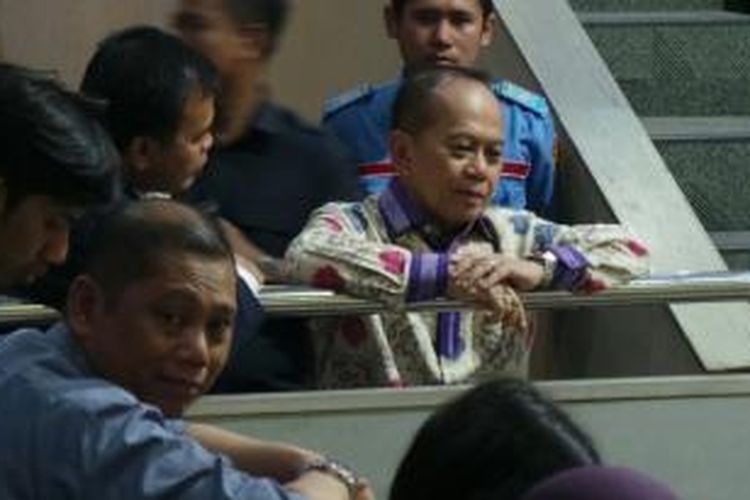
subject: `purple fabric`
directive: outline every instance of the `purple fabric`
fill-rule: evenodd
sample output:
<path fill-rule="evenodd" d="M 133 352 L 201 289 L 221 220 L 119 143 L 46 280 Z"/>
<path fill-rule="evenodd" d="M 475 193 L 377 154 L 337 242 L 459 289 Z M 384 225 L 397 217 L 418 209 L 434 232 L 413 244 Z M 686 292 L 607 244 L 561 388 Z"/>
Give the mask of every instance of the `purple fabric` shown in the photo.
<path fill-rule="evenodd" d="M 441 312 L 438 316 L 437 341 L 437 352 L 439 356 L 447 359 L 454 360 L 458 358 L 463 351 L 465 347 L 460 335 L 460 328 L 461 314 L 457 312 Z"/>
<path fill-rule="evenodd" d="M 378 206 L 387 228 L 390 239 L 394 239 L 413 229 L 417 228 L 424 224 L 425 218 L 423 213 L 398 181 L 394 179 L 388 185 L 378 199 Z"/>
<path fill-rule="evenodd" d="M 407 294 L 406 298 L 407 302 L 412 302 L 430 300 L 444 295 L 447 286 L 448 266 L 448 258 L 447 254 L 441 253 L 413 253 L 409 272 Z"/>
<path fill-rule="evenodd" d="M 428 218 L 424 211 L 410 195 L 396 177 L 388 185 L 378 198 L 378 207 L 385 223 L 389 238 L 393 240 L 411 231 L 418 231 L 433 250 L 445 249 L 446 253 L 413 253 L 410 269 L 406 300 L 410 302 L 428 300 L 443 296 L 447 287 L 449 253 L 474 230 L 484 231 L 487 241 L 494 241 L 498 238 L 491 226 L 482 216 L 475 224 L 470 224 L 454 235 L 449 235 L 440 243 L 428 234 Z M 445 312 L 438 314 L 436 348 L 438 355 L 448 359 L 456 359 L 465 349 L 460 334 L 461 313 L 457 312 Z"/>
<path fill-rule="evenodd" d="M 569 469 L 543 481 L 521 498 L 521 500 L 679 500 L 678 496 L 665 484 L 643 473 L 628 468 L 598 466 Z"/>
<path fill-rule="evenodd" d="M 587 259 L 574 247 L 567 245 L 558 245 L 548 249 L 557 257 L 558 261 L 552 281 L 553 288 L 563 288 L 567 290 L 574 290 L 580 287 L 585 279 L 589 263 Z"/>

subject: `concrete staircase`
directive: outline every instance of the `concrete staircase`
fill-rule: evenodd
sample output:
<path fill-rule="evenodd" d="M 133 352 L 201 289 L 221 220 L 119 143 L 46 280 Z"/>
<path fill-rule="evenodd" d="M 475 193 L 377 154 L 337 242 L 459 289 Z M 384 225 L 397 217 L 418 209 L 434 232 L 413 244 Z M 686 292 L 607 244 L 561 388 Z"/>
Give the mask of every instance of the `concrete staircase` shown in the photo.
<path fill-rule="evenodd" d="M 750 0 L 570 0 L 586 30 L 644 124 L 680 186 L 731 267 L 737 269 L 750 267 Z"/>

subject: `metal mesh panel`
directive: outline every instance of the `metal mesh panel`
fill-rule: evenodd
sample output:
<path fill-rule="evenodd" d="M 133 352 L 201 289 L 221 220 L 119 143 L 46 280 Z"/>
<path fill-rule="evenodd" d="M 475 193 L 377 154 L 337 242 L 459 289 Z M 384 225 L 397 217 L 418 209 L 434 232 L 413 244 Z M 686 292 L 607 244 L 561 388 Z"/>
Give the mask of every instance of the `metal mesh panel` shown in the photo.
<path fill-rule="evenodd" d="M 720 231 L 747 230 L 750 226 L 750 142 L 709 141 L 695 141 L 693 142 L 665 142 L 657 143 L 658 148 L 680 186 L 707 230 Z"/>
<path fill-rule="evenodd" d="M 570 0 L 570 4 L 574 10 L 581 11 L 630 11 L 683 10 L 710 9 L 720 9 L 724 7 L 724 0 Z"/>
<path fill-rule="evenodd" d="M 750 115 L 750 23 L 729 25 L 701 25 L 593 26 L 588 29 L 589 34 L 638 114 L 650 116 Z"/>

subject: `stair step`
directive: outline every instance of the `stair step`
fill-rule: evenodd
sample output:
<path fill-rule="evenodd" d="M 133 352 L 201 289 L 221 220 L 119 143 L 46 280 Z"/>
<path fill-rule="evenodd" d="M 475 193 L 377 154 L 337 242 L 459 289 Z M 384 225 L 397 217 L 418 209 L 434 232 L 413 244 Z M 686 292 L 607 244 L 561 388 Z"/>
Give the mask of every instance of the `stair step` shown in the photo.
<path fill-rule="evenodd" d="M 750 231 L 731 231 L 727 232 L 711 232 L 710 235 L 716 247 L 722 251 L 729 252 L 750 252 Z"/>
<path fill-rule="evenodd" d="M 651 137 L 655 141 L 669 141 L 673 142 L 682 141 L 717 141 L 721 142 L 741 140 L 750 140 L 750 116 L 700 116 L 698 117 L 641 117 L 641 121 Z"/>
<path fill-rule="evenodd" d="M 718 10 L 723 8 L 725 4 L 723 0 L 569 0 L 572 8 L 577 11 L 610 11 L 679 10 L 714 9 Z"/>
<path fill-rule="evenodd" d="M 721 10 L 693 10 L 677 11 L 657 10 L 627 12 L 619 11 L 602 11 L 582 12 L 577 15 L 579 19 L 585 27 L 649 25 L 709 25 L 750 24 L 750 16 L 740 13 Z"/>
<path fill-rule="evenodd" d="M 598 12 L 581 14 L 589 35 L 636 111 L 642 115 L 665 116 L 750 114 L 750 15 L 717 11 L 662 12 L 622 12 L 616 13 Z"/>
<path fill-rule="evenodd" d="M 726 117 L 644 117 L 642 121 L 677 182 L 690 202 L 707 231 L 741 231 L 750 230 L 750 183 L 744 180 L 750 178 L 750 116 L 730 116 Z"/>
<path fill-rule="evenodd" d="M 709 233 L 716 247 L 720 252 L 730 270 L 737 271 L 745 271 L 750 269 L 750 231 L 731 231 L 727 232 L 713 232 Z"/>

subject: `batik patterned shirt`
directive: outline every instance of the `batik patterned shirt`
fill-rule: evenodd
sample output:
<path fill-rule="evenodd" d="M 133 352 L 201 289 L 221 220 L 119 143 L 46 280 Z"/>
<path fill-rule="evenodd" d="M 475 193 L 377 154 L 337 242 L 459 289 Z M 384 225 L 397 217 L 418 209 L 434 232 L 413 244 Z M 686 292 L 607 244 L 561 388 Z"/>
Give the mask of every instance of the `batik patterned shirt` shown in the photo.
<path fill-rule="evenodd" d="M 374 195 L 359 203 L 330 203 L 315 211 L 303 232 L 290 245 L 286 258 L 289 274 L 295 280 L 354 296 L 382 301 L 389 308 L 387 313 L 314 320 L 313 332 L 316 355 L 317 380 L 321 387 L 393 386 L 462 383 L 470 381 L 488 372 L 523 375 L 532 340 L 525 322 L 506 324 L 491 311 L 431 312 L 405 312 L 405 304 L 444 297 L 448 282 L 448 265 L 450 254 L 467 245 L 490 245 L 493 252 L 517 258 L 532 258 L 551 251 L 558 259 L 548 287 L 593 292 L 624 283 L 648 271 L 648 251 L 620 225 L 604 224 L 565 226 L 544 220 L 527 211 L 490 206 L 478 220 L 457 232 L 444 235 L 396 179 L 381 195 Z"/>

